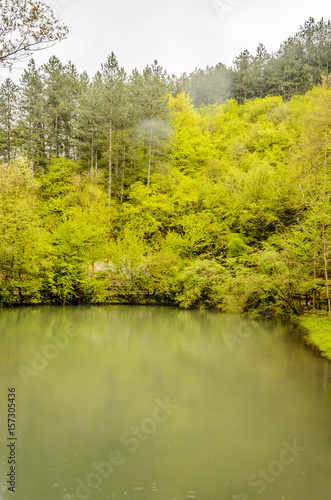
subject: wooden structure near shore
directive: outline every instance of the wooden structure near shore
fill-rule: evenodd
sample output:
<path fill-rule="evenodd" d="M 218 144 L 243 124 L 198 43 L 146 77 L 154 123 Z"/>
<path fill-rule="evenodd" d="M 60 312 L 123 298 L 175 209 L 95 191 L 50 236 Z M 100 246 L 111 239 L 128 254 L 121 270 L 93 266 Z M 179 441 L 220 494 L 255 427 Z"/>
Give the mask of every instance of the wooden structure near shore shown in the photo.
<path fill-rule="evenodd" d="M 328 311 L 328 301 L 325 295 L 323 295 L 318 291 L 312 291 L 314 292 L 309 292 L 301 294 L 299 293 L 291 294 L 290 296 L 291 300 L 298 310 L 324 310 Z"/>

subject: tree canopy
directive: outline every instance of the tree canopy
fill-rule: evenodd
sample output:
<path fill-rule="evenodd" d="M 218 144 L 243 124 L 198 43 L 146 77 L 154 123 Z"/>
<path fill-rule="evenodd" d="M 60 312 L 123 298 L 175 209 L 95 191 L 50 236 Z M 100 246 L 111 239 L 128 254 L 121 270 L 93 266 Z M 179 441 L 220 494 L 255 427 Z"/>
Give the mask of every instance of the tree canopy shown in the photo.
<path fill-rule="evenodd" d="M 214 308 L 229 312 L 252 312 L 268 315 L 288 315 L 299 310 L 294 298 L 299 293 L 310 294 L 330 298 L 331 208 L 329 194 L 331 187 L 331 98 L 327 51 L 329 23 L 310 20 L 293 40 L 287 41 L 277 56 L 269 56 L 261 44 L 255 58 L 245 51 L 237 59 L 231 71 L 220 65 L 181 79 L 169 75 L 156 61 L 142 70 L 126 74 L 113 52 L 92 79 L 86 73 L 80 74 L 73 63 L 64 64 L 54 56 L 39 69 L 31 59 L 18 85 L 7 79 L 0 86 L 0 304 L 100 302 L 111 303 L 171 303 L 186 308 Z M 288 61 L 296 60 L 295 53 L 306 59 L 307 67 L 304 74 L 294 62 L 284 70 L 284 50 Z M 313 65 L 315 80 L 311 80 Z"/>

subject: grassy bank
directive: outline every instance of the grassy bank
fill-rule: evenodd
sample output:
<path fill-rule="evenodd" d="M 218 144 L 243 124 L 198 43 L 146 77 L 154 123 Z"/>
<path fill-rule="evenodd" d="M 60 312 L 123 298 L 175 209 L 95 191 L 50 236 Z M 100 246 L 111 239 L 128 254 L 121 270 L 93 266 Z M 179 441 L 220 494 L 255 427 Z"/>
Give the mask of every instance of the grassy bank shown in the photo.
<path fill-rule="evenodd" d="M 317 315 L 305 316 L 299 317 L 299 324 L 307 329 L 308 333 L 306 339 L 307 343 L 317 348 L 321 353 L 325 357 L 331 361 L 331 322 L 326 315 Z"/>

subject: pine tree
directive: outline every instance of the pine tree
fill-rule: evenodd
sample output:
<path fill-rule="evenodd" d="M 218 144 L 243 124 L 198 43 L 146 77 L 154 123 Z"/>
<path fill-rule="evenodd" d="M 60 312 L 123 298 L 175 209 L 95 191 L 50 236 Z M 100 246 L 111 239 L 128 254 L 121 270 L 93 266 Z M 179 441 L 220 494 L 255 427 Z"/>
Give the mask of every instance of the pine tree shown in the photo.
<path fill-rule="evenodd" d="M 108 194 L 109 206 L 112 197 L 113 181 L 112 165 L 115 161 L 113 148 L 114 138 L 114 131 L 121 127 L 123 109 L 126 74 L 123 68 L 119 67 L 118 60 L 113 52 L 107 59 L 106 63 L 102 64 L 101 71 L 100 92 L 102 93 L 106 107 L 106 115 L 108 119 L 109 142 L 108 159 Z"/>
<path fill-rule="evenodd" d="M 93 83 L 85 80 L 82 90 L 77 109 L 77 118 L 75 122 L 75 130 L 76 144 L 79 154 L 79 160 L 87 169 L 92 179 L 98 168 L 98 158 L 100 146 L 100 135 L 103 128 L 103 116 L 98 87 L 94 79 Z"/>
<path fill-rule="evenodd" d="M 233 89 L 234 95 L 237 100 L 240 104 L 244 103 L 247 99 L 254 97 L 254 86 L 253 73 L 252 68 L 253 58 L 247 49 L 245 50 L 235 59 L 234 64 Z"/>
<path fill-rule="evenodd" d="M 21 145 L 21 149 L 32 163 L 34 167 L 34 172 L 44 172 L 47 162 L 47 158 L 45 148 L 45 104 L 43 83 L 41 73 L 36 67 L 35 61 L 31 59 L 21 79 L 20 119 L 19 124 L 19 130 Z"/>
<path fill-rule="evenodd" d="M 148 164 L 147 173 L 147 185 L 150 186 L 152 169 L 153 164 L 159 160 L 165 157 L 165 140 L 168 134 L 168 129 L 169 111 L 167 97 L 167 83 L 168 79 L 166 71 L 155 60 L 151 66 L 146 66 L 139 80 L 141 84 L 137 86 L 136 102 L 135 102 L 139 110 L 138 114 L 140 121 L 136 128 L 136 134 L 147 150 L 147 156 L 146 160 Z"/>
<path fill-rule="evenodd" d="M 176 95 L 180 93 L 183 89 L 190 95 L 195 106 L 215 104 L 221 104 L 231 97 L 232 85 L 232 72 L 221 63 L 220 63 L 213 67 L 207 66 L 206 70 L 197 69 L 189 75 L 186 81 L 179 90 Z"/>
<path fill-rule="evenodd" d="M 79 100 L 80 92 L 80 79 L 76 68 L 70 61 L 65 67 L 54 55 L 42 69 L 44 84 L 45 105 L 46 127 L 46 138 L 47 152 L 50 159 L 54 154 L 56 157 L 63 156 L 69 159 L 76 157 L 74 148 L 73 131 L 73 123 L 76 119 L 76 112 Z"/>
<path fill-rule="evenodd" d="M 77 110 L 80 99 L 82 82 L 76 67 L 70 60 L 64 69 L 64 81 L 65 89 L 63 122 L 64 132 L 64 142 L 63 146 L 64 150 L 64 156 L 68 159 L 72 159 L 76 160 L 77 156 L 74 139 L 74 123 L 77 119 Z"/>
<path fill-rule="evenodd" d="M 64 153 L 63 143 L 64 135 L 64 120 L 65 110 L 64 101 L 66 97 L 65 95 L 64 74 L 64 67 L 60 60 L 54 56 L 42 67 L 44 85 L 45 101 L 46 129 L 45 140 L 46 138 L 47 151 L 49 159 L 54 155 L 54 156 L 58 157 Z"/>
<path fill-rule="evenodd" d="M 7 78 L 4 83 L 0 87 L 0 154 L 10 162 L 13 156 L 13 152 L 16 136 L 15 129 L 17 113 L 18 86 L 14 84 L 11 79 Z"/>
<path fill-rule="evenodd" d="M 256 55 L 253 59 L 252 66 L 252 70 L 254 81 L 254 96 L 262 98 L 269 94 L 268 93 L 267 68 L 268 64 L 270 60 L 270 56 L 267 51 L 263 44 L 259 44 L 257 48 Z"/>

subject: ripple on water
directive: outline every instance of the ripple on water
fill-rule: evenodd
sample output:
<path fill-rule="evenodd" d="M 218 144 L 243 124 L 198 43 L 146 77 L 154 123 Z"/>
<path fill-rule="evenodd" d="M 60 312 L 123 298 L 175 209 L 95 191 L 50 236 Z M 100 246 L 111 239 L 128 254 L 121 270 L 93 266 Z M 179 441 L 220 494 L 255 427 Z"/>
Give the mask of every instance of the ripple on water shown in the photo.
<path fill-rule="evenodd" d="M 157 491 L 157 487 L 155 482 L 154 481 L 151 487 L 152 491 Z"/>
<path fill-rule="evenodd" d="M 133 489 L 137 491 L 143 490 L 144 488 L 144 486 L 140 483 L 132 483 L 133 485 Z"/>

